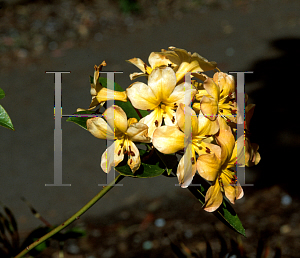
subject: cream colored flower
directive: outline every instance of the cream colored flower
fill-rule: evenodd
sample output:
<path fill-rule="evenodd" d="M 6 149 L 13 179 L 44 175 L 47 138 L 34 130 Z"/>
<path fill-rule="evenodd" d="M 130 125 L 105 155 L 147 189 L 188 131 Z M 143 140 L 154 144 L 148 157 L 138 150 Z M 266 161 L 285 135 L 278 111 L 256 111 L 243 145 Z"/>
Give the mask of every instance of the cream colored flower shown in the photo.
<path fill-rule="evenodd" d="M 169 67 L 164 68 L 155 68 L 149 76 L 147 85 L 141 82 L 134 83 L 126 89 L 127 95 L 134 107 L 143 110 L 153 110 L 150 114 L 141 119 L 140 122 L 148 125 L 149 129 L 148 133 L 150 138 L 152 137 L 154 130 L 162 125 L 163 118 L 165 124 L 171 126 L 176 125 L 175 111 L 180 103 L 184 103 L 185 99 L 185 94 L 190 97 L 190 102 L 197 91 L 188 83 L 183 83 L 176 86 L 176 79 L 175 72 Z"/>
<path fill-rule="evenodd" d="M 136 72 L 132 74 L 130 74 L 130 79 L 132 80 L 138 77 L 142 76 L 146 76 L 150 75 L 153 70 L 158 67 L 161 67 L 172 66 L 172 64 L 170 60 L 165 56 L 158 53 L 152 52 L 149 56 L 148 61 L 150 65 L 151 66 L 149 66 L 139 58 L 133 58 L 126 61 L 132 64 L 133 64 L 141 70 L 143 72 Z"/>
<path fill-rule="evenodd" d="M 196 100 L 201 101 L 193 103 L 193 109 L 198 112 L 201 110 L 204 115 L 208 117 L 212 121 L 216 119 L 218 115 L 224 118 L 228 122 L 237 122 L 236 114 L 237 110 L 236 103 L 230 100 L 231 96 L 235 93 L 235 81 L 233 76 L 220 72 L 214 74 L 213 78 L 209 78 L 209 77 L 203 74 L 192 74 L 196 77 L 204 81 L 202 90 L 200 86 L 196 95 Z"/>
<path fill-rule="evenodd" d="M 162 50 L 162 52 L 158 52 L 158 54 L 164 55 L 173 63 L 174 69 L 176 73 L 177 82 L 178 82 L 182 81 L 184 77 L 187 72 L 202 72 L 212 70 L 216 68 L 217 67 L 217 63 L 212 61 L 213 62 L 209 62 L 208 60 L 196 53 L 191 54 L 191 52 L 187 52 L 186 50 L 177 48 L 175 47 L 169 47 L 169 50 Z"/>
<path fill-rule="evenodd" d="M 140 167 L 141 162 L 140 158 L 139 151 L 134 142 L 149 142 L 151 138 L 147 137 L 148 126 L 142 123 L 138 122 L 136 118 L 131 118 L 127 119 L 126 113 L 118 106 L 114 105 L 107 109 L 103 114 L 107 121 L 100 117 L 95 117 L 87 120 L 87 130 L 96 137 L 102 139 L 106 139 L 115 140 L 113 145 L 109 146 L 108 149 L 115 148 L 112 152 L 114 153 L 114 159 L 112 160 L 107 157 L 108 150 L 103 153 L 101 161 L 101 167 L 105 173 L 110 172 L 111 168 L 116 166 L 124 159 L 124 155 L 128 154 L 128 164 L 131 169 L 133 173 Z M 114 119 L 109 119 L 108 114 L 110 115 L 114 114 Z"/>
<path fill-rule="evenodd" d="M 212 181 L 212 184 L 208 190 L 205 197 L 205 202 L 203 207 L 205 211 L 211 212 L 215 211 L 221 204 L 223 200 L 223 193 L 228 198 L 230 202 L 234 204 L 236 199 L 239 199 L 243 197 L 243 190 L 237 180 L 236 174 L 231 168 L 235 167 L 237 160 L 237 143 L 235 143 L 235 140 L 230 128 L 222 118 L 218 117 L 220 128 L 219 132 L 216 136 L 217 143 L 220 145 L 220 151 L 216 151 L 210 154 L 206 154 L 199 156 L 197 163 L 197 168 L 199 173 L 203 178 L 207 180 Z"/>
<path fill-rule="evenodd" d="M 185 148 L 185 152 L 178 165 L 177 172 L 178 181 L 183 188 L 187 187 L 191 182 L 197 170 L 196 159 L 196 153 L 199 155 L 216 151 L 219 146 L 205 142 L 206 139 L 218 132 L 218 121 L 211 121 L 204 116 L 200 115 L 197 117 L 195 112 L 191 108 L 187 107 L 185 108 L 181 103 L 176 112 L 177 122 L 178 120 L 178 126 L 163 126 L 155 130 L 152 141 L 154 147 L 163 153 L 168 154 L 174 153 Z M 190 112 L 191 116 L 191 138 L 185 135 L 185 117 L 186 112 Z"/>

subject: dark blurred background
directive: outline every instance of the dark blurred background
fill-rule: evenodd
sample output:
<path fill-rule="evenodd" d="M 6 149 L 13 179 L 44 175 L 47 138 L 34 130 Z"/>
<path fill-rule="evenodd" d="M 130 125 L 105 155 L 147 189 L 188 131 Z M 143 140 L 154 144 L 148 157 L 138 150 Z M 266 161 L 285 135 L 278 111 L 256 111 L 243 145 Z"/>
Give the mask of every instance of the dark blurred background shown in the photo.
<path fill-rule="evenodd" d="M 10 115 L 16 132 L 1 128 L 0 183 L 0 201 L 12 209 L 16 216 L 21 234 L 25 234 L 42 223 L 35 219 L 20 198 L 24 195 L 51 224 L 61 223 L 79 209 L 100 190 L 99 184 L 106 183 L 106 178 L 99 166 L 101 156 L 105 148 L 105 142 L 95 138 L 86 131 L 62 117 L 63 151 L 63 183 L 73 184 L 71 187 L 44 187 L 53 182 L 54 119 L 53 114 L 54 87 L 53 76 L 44 71 L 72 71 L 62 77 L 62 114 L 71 114 L 78 108 L 88 108 L 90 101 L 89 75 L 93 75 L 94 65 L 106 60 L 105 70 L 123 71 L 123 75 L 116 75 L 116 80 L 124 89 L 131 84 L 129 74 L 139 70 L 124 61 L 137 56 L 146 62 L 150 53 L 173 46 L 198 53 L 211 61 L 216 61 L 221 71 L 254 71 L 246 76 L 245 90 L 249 95 L 249 103 L 257 104 L 250 126 L 252 142 L 258 143 L 261 161 L 257 166 L 246 169 L 246 183 L 253 183 L 255 187 L 244 187 L 245 196 L 234 206 L 244 224 L 248 238 L 243 240 L 249 252 L 253 254 L 259 234 L 269 236 L 271 249 L 280 244 L 285 257 L 296 257 L 300 250 L 296 244 L 300 237 L 299 196 L 297 159 L 300 140 L 297 116 L 299 97 L 298 79 L 300 30 L 300 2 L 296 0 L 232 0 L 146 1 L 142 0 L 88 1 L 16 1 L 0 1 L 0 87 L 7 93 L 1 103 Z M 156 252 L 162 257 L 170 257 L 170 240 L 165 235 L 176 237 L 181 234 L 184 242 L 190 244 L 190 248 L 203 249 L 204 236 L 214 241 L 214 224 L 219 231 L 232 237 L 237 235 L 222 226 L 215 217 L 201 210 L 201 206 L 188 191 L 174 186 L 177 182 L 176 178 L 161 177 L 149 179 L 124 178 L 122 187 L 116 187 L 82 217 L 80 226 L 91 229 L 92 240 L 79 250 L 90 250 L 90 257 L 157 257 Z M 154 223 L 160 218 L 166 222 L 161 228 Z M 145 220 L 149 222 L 147 228 L 139 227 Z M 151 248 L 143 246 L 146 241 L 152 242 Z M 140 229 L 136 231 L 128 228 L 135 225 Z"/>

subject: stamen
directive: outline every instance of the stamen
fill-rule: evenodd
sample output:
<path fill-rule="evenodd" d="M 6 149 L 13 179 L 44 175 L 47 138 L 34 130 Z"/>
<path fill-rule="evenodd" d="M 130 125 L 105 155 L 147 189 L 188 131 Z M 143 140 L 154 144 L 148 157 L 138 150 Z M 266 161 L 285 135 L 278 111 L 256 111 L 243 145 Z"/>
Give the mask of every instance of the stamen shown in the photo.
<path fill-rule="evenodd" d="M 155 121 L 155 126 L 158 127 L 158 120 Z"/>
<path fill-rule="evenodd" d="M 204 147 L 206 148 L 206 153 L 210 154 L 211 152 L 211 151 L 208 147 Z"/>
<path fill-rule="evenodd" d="M 231 184 L 237 185 L 237 177 L 235 174 L 231 180 Z"/>
<path fill-rule="evenodd" d="M 131 158 L 130 161 L 130 165 L 131 165 L 133 160 Z"/>
<path fill-rule="evenodd" d="M 173 115 L 171 122 L 172 120 L 172 123 L 175 123 L 175 117 Z"/>
<path fill-rule="evenodd" d="M 191 159 L 192 165 L 196 164 L 195 163 L 195 160 L 193 156 Z"/>
<path fill-rule="evenodd" d="M 121 153 L 121 148 L 118 152 L 118 157 Z"/>

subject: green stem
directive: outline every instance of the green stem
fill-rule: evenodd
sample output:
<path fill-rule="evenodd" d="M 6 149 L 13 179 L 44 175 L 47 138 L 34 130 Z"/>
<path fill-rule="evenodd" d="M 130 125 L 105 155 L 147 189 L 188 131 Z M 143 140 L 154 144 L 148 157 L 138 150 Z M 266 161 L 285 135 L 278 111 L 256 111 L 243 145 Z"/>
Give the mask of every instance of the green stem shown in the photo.
<path fill-rule="evenodd" d="M 68 219 L 65 222 L 58 226 L 48 233 L 31 244 L 27 247 L 14 258 L 20 258 L 22 257 L 35 247 L 51 237 L 69 225 L 74 221 L 77 219 L 91 207 L 100 199 L 111 189 L 113 188 L 115 184 L 116 184 L 124 178 L 124 176 L 120 175 L 118 175 L 115 179 L 106 186 L 94 197 L 84 206 L 76 213 Z"/>

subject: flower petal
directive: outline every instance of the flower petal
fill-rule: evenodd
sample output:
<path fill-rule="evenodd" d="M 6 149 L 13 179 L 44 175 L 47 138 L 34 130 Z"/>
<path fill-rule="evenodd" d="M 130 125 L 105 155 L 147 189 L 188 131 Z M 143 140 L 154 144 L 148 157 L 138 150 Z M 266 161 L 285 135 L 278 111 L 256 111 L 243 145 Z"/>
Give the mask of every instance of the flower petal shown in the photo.
<path fill-rule="evenodd" d="M 217 157 L 218 154 L 212 153 L 210 154 L 204 154 L 199 156 L 197 162 L 197 169 L 199 174 L 205 179 L 209 181 L 213 181 L 216 180 L 217 177 L 221 170 L 221 165 L 220 161 Z"/>
<path fill-rule="evenodd" d="M 189 107 L 185 107 L 185 105 L 181 103 L 177 109 L 176 113 L 176 117 L 178 125 L 183 132 L 185 131 L 185 120 L 188 113 L 191 118 L 191 129 L 192 137 L 194 137 L 197 135 L 198 129 L 198 120 L 195 111 L 193 110 Z"/>
<path fill-rule="evenodd" d="M 111 168 L 117 166 L 124 158 L 124 153 L 123 153 L 121 145 L 124 142 L 121 140 L 116 140 L 112 145 L 107 148 L 107 149 L 103 154 L 101 159 L 101 163 L 100 165 L 102 169 L 105 173 L 109 173 L 111 170 Z M 108 154 L 110 153 L 114 153 L 114 155 L 113 157 L 109 157 Z"/>
<path fill-rule="evenodd" d="M 234 179 L 235 181 L 234 175 L 229 172 L 228 170 L 224 170 L 221 175 L 221 179 L 224 187 L 225 195 L 229 200 L 232 204 L 234 204 L 236 199 L 238 199 L 242 198 L 243 194 L 243 190 L 237 181 L 235 186 L 233 183 Z"/>
<path fill-rule="evenodd" d="M 175 73 L 172 68 L 168 67 L 164 67 L 166 68 L 158 68 L 154 69 L 148 78 L 148 84 L 149 86 L 152 90 L 154 94 L 159 101 L 159 102 L 167 100 L 173 91 L 175 87 L 176 83 L 176 78 Z"/>
<path fill-rule="evenodd" d="M 203 96 L 200 103 L 200 107 L 201 111 L 208 119 L 212 121 L 216 120 L 218 112 L 218 102 L 214 99 L 206 97 L 208 96 Z"/>
<path fill-rule="evenodd" d="M 127 131 L 127 134 L 130 140 L 136 142 L 148 142 L 151 140 L 149 136 L 148 138 L 148 126 L 145 124 L 138 122 L 140 123 L 137 123 L 131 124 Z"/>
<path fill-rule="evenodd" d="M 141 82 L 136 82 L 132 84 L 126 89 L 126 91 L 127 95 L 131 102 L 134 107 L 138 109 L 145 110 L 149 109 L 152 110 L 160 104 L 160 102 L 156 97 L 154 93 L 150 87 L 145 84 Z"/>
<path fill-rule="evenodd" d="M 208 211 L 209 212 L 213 212 L 218 209 L 221 204 L 223 200 L 223 195 L 221 191 L 220 185 L 218 180 L 216 180 L 214 184 L 211 186 L 210 187 L 206 193 L 204 207 L 203 205 L 204 210 Z"/>
<path fill-rule="evenodd" d="M 162 122 L 162 111 L 159 107 L 154 110 L 148 115 L 142 118 L 139 122 L 142 123 L 146 124 L 148 127 L 148 137 L 152 138 L 153 133 L 155 129 L 161 126 Z"/>
<path fill-rule="evenodd" d="M 213 81 L 219 86 L 220 92 L 220 99 L 225 98 L 233 92 L 235 91 L 235 81 L 234 76 L 221 72 L 216 72 L 213 77 Z"/>
<path fill-rule="evenodd" d="M 103 139 L 114 139 L 114 133 L 110 127 L 103 118 L 99 117 L 93 117 L 95 118 L 88 119 L 87 122 L 87 130 L 93 135 L 98 138 Z"/>
<path fill-rule="evenodd" d="M 111 100 L 117 100 L 125 102 L 127 101 L 127 95 L 125 91 L 121 92 L 108 89 L 104 87 L 99 91 L 98 90 L 96 97 L 92 99 L 95 101 L 94 99 L 96 98 L 96 99 L 99 103 L 104 101 Z M 93 101 L 90 105 L 90 106 L 94 104 Z"/>
<path fill-rule="evenodd" d="M 122 108 L 116 105 L 114 105 L 105 110 L 105 111 L 103 114 L 103 115 L 110 126 L 112 128 L 114 128 L 115 132 L 116 135 L 123 134 L 127 131 L 127 116 L 125 112 L 124 112 Z"/>
<path fill-rule="evenodd" d="M 171 94 L 164 102 L 164 104 L 171 106 L 174 106 L 174 104 L 177 104 L 177 106 L 181 103 L 185 103 L 185 96 L 189 97 L 190 101 L 189 103 L 190 103 L 197 92 L 197 90 L 190 84 L 186 82 L 185 82 L 176 86 L 172 93 Z"/>
<path fill-rule="evenodd" d="M 162 55 L 156 52 L 152 52 L 149 56 L 148 60 L 151 67 L 154 69 L 157 67 L 163 66 L 167 66 L 172 63 L 171 62 L 165 55 Z"/>
<path fill-rule="evenodd" d="M 129 75 L 129 76 L 131 80 L 133 80 L 139 77 L 146 76 L 146 77 L 149 75 L 142 72 L 135 72 Z"/>
<path fill-rule="evenodd" d="M 199 136 L 212 135 L 216 134 L 219 130 L 219 125 L 218 120 L 212 121 L 206 117 L 200 112 L 198 116 L 198 130 L 197 135 Z"/>
<path fill-rule="evenodd" d="M 209 95 L 212 96 L 213 99 L 216 100 L 217 104 L 219 101 L 220 93 L 220 89 L 219 87 L 211 78 L 207 77 L 203 84 L 203 86 Z"/>
<path fill-rule="evenodd" d="M 162 153 L 167 154 L 171 154 L 183 149 L 184 147 L 184 133 L 180 131 L 178 127 L 174 126 L 161 126 L 154 131 L 152 142 L 154 147 L 159 151 Z"/>
<path fill-rule="evenodd" d="M 125 61 L 127 61 L 127 62 L 132 64 L 139 68 L 144 74 L 146 70 L 145 71 L 145 66 L 146 64 L 139 58 L 133 58 Z"/>
<path fill-rule="evenodd" d="M 184 188 L 188 187 L 191 183 L 194 176 L 197 170 L 195 153 L 193 149 L 192 144 L 189 144 L 186 149 L 185 152 L 178 165 L 177 171 L 177 175 L 179 183 L 182 188 Z M 187 161 L 187 163 L 184 162 Z"/>
<path fill-rule="evenodd" d="M 141 164 L 141 161 L 139 151 L 135 144 L 131 141 L 128 141 L 128 145 L 129 149 L 131 152 L 128 156 L 128 161 L 127 163 L 131 169 L 134 174 L 139 168 Z"/>
<path fill-rule="evenodd" d="M 235 143 L 235 139 L 232 133 L 231 129 L 226 123 L 224 119 L 220 117 L 218 117 L 218 120 L 220 128 L 219 132 L 216 136 L 217 143 L 220 145 L 222 150 L 221 155 L 222 164 L 227 167 L 227 164 L 229 161 L 231 159 L 234 148 Z"/>

